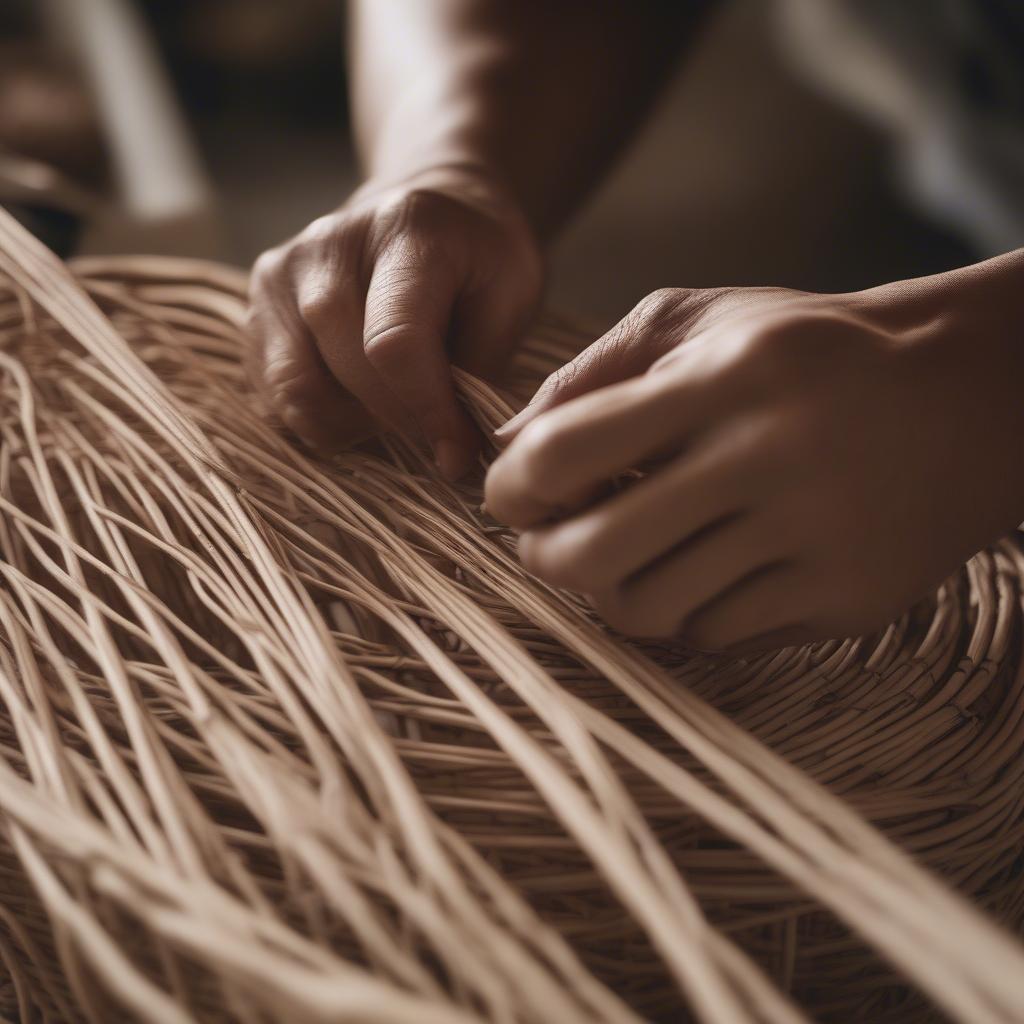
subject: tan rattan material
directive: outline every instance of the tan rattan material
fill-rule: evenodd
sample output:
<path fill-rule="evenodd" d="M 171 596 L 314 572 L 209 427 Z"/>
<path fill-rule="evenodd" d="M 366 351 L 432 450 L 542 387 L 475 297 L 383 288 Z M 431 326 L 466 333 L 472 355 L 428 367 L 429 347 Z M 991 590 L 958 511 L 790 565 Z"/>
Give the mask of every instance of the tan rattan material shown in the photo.
<path fill-rule="evenodd" d="M 706 1022 L 915 1021 L 943 1012 L 968 1024 L 1024 1021 L 1024 950 L 1010 934 L 1024 922 L 1024 682 L 1020 656 L 1024 555 L 1016 537 L 977 557 L 928 602 L 876 637 L 734 662 L 627 644 L 603 631 L 575 601 L 530 580 L 514 558 L 514 540 L 481 513 L 479 486 L 448 487 L 416 453 L 394 444 L 321 462 L 299 451 L 252 412 L 240 367 L 243 278 L 209 263 L 129 258 L 79 262 L 76 280 L 4 215 L 0 220 L 0 915 L 0 1012 L 12 1020 L 117 1021 L 580 1022 L 695 1019 Z M 549 326 L 525 350 L 512 391 L 523 395 L 582 338 Z M 493 427 L 511 411 L 495 392 L 464 378 L 464 396 L 482 423 Z"/>

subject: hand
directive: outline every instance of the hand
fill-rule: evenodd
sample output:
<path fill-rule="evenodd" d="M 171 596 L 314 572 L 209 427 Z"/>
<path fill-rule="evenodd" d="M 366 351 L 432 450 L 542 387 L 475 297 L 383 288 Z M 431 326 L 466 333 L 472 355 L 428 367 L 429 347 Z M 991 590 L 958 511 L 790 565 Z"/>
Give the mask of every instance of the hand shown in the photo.
<path fill-rule="evenodd" d="M 889 622 L 985 544 L 1014 528 L 1024 517 L 1024 349 L 1004 314 L 1019 292 L 1019 265 L 1011 288 L 996 287 L 984 275 L 968 271 L 841 296 L 814 295 L 778 289 L 666 290 L 650 296 L 610 332 L 546 382 L 530 406 L 498 433 L 512 443 L 492 466 L 486 482 L 486 506 L 498 518 L 522 531 L 519 551 L 525 567 L 549 583 L 589 594 L 599 614 L 627 635 L 680 637 L 696 649 L 756 648 L 866 633 Z M 639 481 L 609 494 L 609 482 L 645 462 L 654 467 Z"/>
<path fill-rule="evenodd" d="M 524 218 L 494 184 L 465 168 L 439 168 L 394 185 L 367 183 L 339 210 L 315 221 L 294 239 L 261 255 L 254 268 L 251 285 L 251 379 L 266 405 L 310 446 L 331 449 L 355 442 L 384 427 L 430 443 L 441 471 L 453 480 L 469 469 L 478 450 L 478 432 L 456 399 L 449 359 L 482 377 L 497 373 L 526 328 L 539 301 L 542 281 L 541 257 Z"/>

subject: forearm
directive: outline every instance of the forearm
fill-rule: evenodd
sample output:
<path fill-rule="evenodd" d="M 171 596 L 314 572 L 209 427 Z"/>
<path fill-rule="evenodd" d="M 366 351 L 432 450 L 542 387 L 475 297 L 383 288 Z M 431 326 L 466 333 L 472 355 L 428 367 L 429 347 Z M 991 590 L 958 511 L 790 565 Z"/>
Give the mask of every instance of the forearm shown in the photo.
<path fill-rule="evenodd" d="M 462 164 L 481 169 L 509 191 L 541 236 L 556 230 L 598 180 L 653 99 L 683 41 L 710 3 L 543 2 L 495 0 L 356 0 L 351 4 L 350 62 L 357 143 L 367 176 L 386 180 L 402 178 L 437 165 Z"/>

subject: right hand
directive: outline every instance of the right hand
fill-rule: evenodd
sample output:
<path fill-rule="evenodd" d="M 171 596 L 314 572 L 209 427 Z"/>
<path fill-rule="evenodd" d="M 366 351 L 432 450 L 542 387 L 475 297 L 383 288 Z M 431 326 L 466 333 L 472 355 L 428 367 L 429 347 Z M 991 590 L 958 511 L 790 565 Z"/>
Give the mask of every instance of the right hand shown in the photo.
<path fill-rule="evenodd" d="M 1024 518 L 1024 408 L 1019 396 L 1024 360 L 1018 329 L 1024 251 L 970 268 L 847 294 L 812 294 L 779 288 L 663 289 L 643 301 L 618 325 L 547 380 L 526 410 L 495 434 L 509 446 L 489 469 L 484 493 L 489 514 L 520 531 L 519 553 L 525 567 L 547 583 L 589 595 L 599 615 L 624 634 L 681 638 L 697 650 L 756 649 L 873 633 L 900 615 L 979 550 L 1015 528 Z M 608 485 L 641 465 L 646 472 L 623 488 Z"/>
<path fill-rule="evenodd" d="M 453 480 L 471 469 L 479 448 L 480 435 L 456 397 L 450 362 L 484 377 L 498 373 L 525 331 L 539 303 L 543 280 L 541 253 L 526 220 L 512 201 L 485 176 L 462 167 L 433 169 L 396 184 L 366 183 L 338 210 L 315 221 L 293 239 L 264 253 L 254 265 L 250 289 L 250 376 L 262 400 L 295 434 L 312 447 L 331 450 L 356 442 L 384 427 L 429 443 L 442 474 Z"/>

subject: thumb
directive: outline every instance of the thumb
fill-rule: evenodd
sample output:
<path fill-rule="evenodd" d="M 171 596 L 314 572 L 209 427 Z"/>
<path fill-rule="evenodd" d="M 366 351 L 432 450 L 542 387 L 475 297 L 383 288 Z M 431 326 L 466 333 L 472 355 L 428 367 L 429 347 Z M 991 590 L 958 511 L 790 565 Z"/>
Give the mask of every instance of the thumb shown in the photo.
<path fill-rule="evenodd" d="M 543 412 L 581 395 L 644 373 L 660 358 L 688 337 L 714 297 L 714 293 L 706 290 L 676 288 L 660 290 L 650 294 L 611 329 L 563 366 L 547 377 L 526 406 L 493 433 L 499 444 L 507 444 L 531 421 Z"/>

